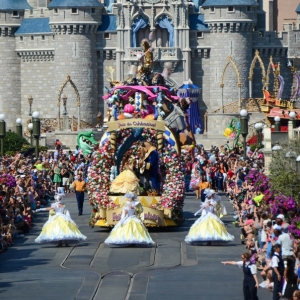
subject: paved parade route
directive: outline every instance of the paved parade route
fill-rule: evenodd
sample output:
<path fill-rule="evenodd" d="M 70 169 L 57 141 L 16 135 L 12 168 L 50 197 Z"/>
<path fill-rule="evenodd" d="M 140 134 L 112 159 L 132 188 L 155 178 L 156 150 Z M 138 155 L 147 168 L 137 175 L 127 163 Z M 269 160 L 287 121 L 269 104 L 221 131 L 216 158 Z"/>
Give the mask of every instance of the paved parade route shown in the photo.
<path fill-rule="evenodd" d="M 239 238 L 240 230 L 232 225 L 232 207 L 225 197 L 221 197 L 230 214 L 223 219 L 230 233 L 235 235 L 235 241 L 226 245 L 200 246 L 192 246 L 185 244 L 184 238 L 196 218 L 193 214 L 198 208 L 199 204 L 192 193 L 186 197 L 184 209 L 186 220 L 182 226 L 177 228 L 153 228 L 149 229 L 152 239 L 158 244 L 152 248 L 138 248 L 134 247 L 120 248 L 111 248 L 102 243 L 109 234 L 109 229 L 96 227 L 92 229 L 88 226 L 90 207 L 86 200 L 83 216 L 77 216 L 76 201 L 73 193 L 65 198 L 65 202 L 74 220 L 80 228 L 81 232 L 88 237 L 86 241 L 71 247 L 57 248 L 49 244 L 38 245 L 34 242 L 47 218 L 47 212 L 40 212 L 36 214 L 35 226 L 25 238 L 17 239 L 15 246 L 10 248 L 0 256 L 0 299 L 32 299 L 51 300 L 68 299 L 119 300 L 123 299 L 132 300 L 157 300 L 206 299 L 213 300 L 218 299 L 239 300 L 243 298 L 242 289 L 242 282 L 243 274 L 242 270 L 234 266 L 223 266 L 220 261 L 227 260 L 240 260 L 240 255 L 246 251 Z M 261 288 L 258 293 L 260 300 L 271 299 L 271 293 Z"/>

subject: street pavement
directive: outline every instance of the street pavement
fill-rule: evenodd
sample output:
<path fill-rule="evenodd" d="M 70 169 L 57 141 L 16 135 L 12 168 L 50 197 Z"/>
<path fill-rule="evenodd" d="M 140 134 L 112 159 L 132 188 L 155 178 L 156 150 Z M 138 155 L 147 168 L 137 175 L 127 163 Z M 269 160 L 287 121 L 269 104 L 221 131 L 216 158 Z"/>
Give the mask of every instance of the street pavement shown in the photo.
<path fill-rule="evenodd" d="M 240 260 L 240 255 L 246 251 L 239 238 L 240 230 L 232 225 L 232 207 L 225 197 L 221 197 L 229 213 L 223 220 L 227 227 L 229 232 L 235 236 L 235 241 L 225 245 L 199 246 L 188 245 L 183 241 L 190 227 L 196 219 L 194 212 L 198 210 L 199 202 L 193 193 L 186 194 L 184 209 L 185 221 L 181 227 L 171 228 L 149 228 L 152 239 L 157 243 L 155 247 L 149 248 L 137 247 L 111 248 L 103 243 L 111 229 L 95 227 L 91 229 L 88 224 L 91 209 L 87 200 L 84 204 L 84 211 L 82 216 L 77 216 L 77 206 L 74 194 L 69 194 L 64 200 L 74 220 L 83 234 L 87 236 L 87 240 L 71 247 L 56 248 L 53 244 L 36 244 L 34 241 L 48 217 L 48 212 L 40 212 L 35 215 L 35 225 L 27 236 L 17 239 L 15 245 L 6 252 L 0 255 L 0 300 L 8 299 L 67 300 L 71 299 L 82 300 L 159 300 L 208 299 L 243 300 L 242 287 L 243 271 L 236 266 L 222 265 L 220 261 L 231 260 Z M 271 299 L 271 293 L 264 289 L 260 289 L 258 293 L 260 300 Z"/>

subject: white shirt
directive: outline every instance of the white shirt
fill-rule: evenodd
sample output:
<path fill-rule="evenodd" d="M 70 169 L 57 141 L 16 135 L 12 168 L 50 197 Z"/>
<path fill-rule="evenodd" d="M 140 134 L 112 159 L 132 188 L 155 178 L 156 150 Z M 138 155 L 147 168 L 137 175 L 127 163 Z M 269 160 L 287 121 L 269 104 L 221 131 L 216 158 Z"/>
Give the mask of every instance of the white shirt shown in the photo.
<path fill-rule="evenodd" d="M 270 266 L 273 268 L 275 267 L 278 268 L 279 258 L 277 253 L 274 253 L 274 256 L 272 257 Z"/>
<path fill-rule="evenodd" d="M 255 264 L 251 264 L 250 267 L 251 274 L 253 275 L 257 274 L 257 268 Z M 242 268 L 243 266 L 243 261 L 237 261 L 237 263 L 238 267 Z M 250 263 L 251 262 L 246 262 L 245 264 L 246 268 Z"/>
<path fill-rule="evenodd" d="M 288 256 L 293 255 L 293 241 L 290 236 L 290 235 L 286 233 L 282 233 L 278 238 L 278 241 L 277 239 L 276 243 L 281 245 L 282 252 L 282 256 Z"/>

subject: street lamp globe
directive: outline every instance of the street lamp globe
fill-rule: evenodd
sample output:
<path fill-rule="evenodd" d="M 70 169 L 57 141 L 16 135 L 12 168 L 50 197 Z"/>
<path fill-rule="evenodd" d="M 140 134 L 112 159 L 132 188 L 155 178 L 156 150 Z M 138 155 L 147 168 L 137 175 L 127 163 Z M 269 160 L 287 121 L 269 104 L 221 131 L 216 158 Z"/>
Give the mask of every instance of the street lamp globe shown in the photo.
<path fill-rule="evenodd" d="M 287 151 L 285 157 L 288 158 L 296 158 L 296 153 L 292 151 Z"/>
<path fill-rule="evenodd" d="M 296 162 L 298 163 L 299 162 L 300 164 L 300 154 L 298 157 L 297 155 Z"/>
<path fill-rule="evenodd" d="M 274 118 L 275 122 L 280 122 L 280 120 L 281 120 L 279 116 L 277 116 Z"/>
<path fill-rule="evenodd" d="M 0 114 L 0 120 L 4 121 L 3 120 L 5 119 L 5 115 L 4 114 Z"/>
<path fill-rule="evenodd" d="M 240 116 L 245 117 L 249 114 L 248 113 L 246 109 L 242 109 L 240 112 Z"/>
<path fill-rule="evenodd" d="M 22 124 L 22 119 L 21 118 L 17 118 L 16 121 L 17 124 Z"/>
<path fill-rule="evenodd" d="M 297 114 L 293 111 L 292 110 L 289 114 L 289 116 L 291 119 L 295 119 L 296 115 Z"/>
<path fill-rule="evenodd" d="M 256 123 L 254 126 L 256 130 L 261 130 L 263 128 L 263 124 L 259 122 L 260 123 Z"/>
<path fill-rule="evenodd" d="M 277 143 L 272 147 L 272 151 L 281 151 L 282 150 L 282 146 L 281 146 Z"/>
<path fill-rule="evenodd" d="M 29 123 L 28 125 L 28 129 L 31 130 L 33 129 L 33 123 Z"/>
<path fill-rule="evenodd" d="M 36 111 L 32 113 L 32 117 L 35 118 L 39 118 L 40 114 L 38 111 Z"/>

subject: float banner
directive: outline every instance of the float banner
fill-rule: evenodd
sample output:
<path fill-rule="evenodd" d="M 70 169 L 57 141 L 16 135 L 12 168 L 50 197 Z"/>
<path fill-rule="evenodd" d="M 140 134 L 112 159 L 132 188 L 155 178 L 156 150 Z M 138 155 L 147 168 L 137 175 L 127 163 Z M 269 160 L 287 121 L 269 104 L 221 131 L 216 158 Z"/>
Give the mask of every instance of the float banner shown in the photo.
<path fill-rule="evenodd" d="M 164 213 L 164 211 L 162 210 L 157 210 L 152 208 L 146 207 L 143 206 L 144 212 L 143 210 L 144 216 L 144 218 L 143 223 L 146 225 L 151 225 L 149 224 L 156 226 L 165 226 Z"/>
<path fill-rule="evenodd" d="M 123 208 L 116 208 L 118 209 L 111 210 L 107 210 L 106 213 L 106 220 L 107 224 L 112 225 L 113 225 L 117 224 L 120 219 L 121 219 L 122 209 Z"/>
<path fill-rule="evenodd" d="M 147 128 L 156 130 L 164 132 L 165 130 L 165 122 L 163 121 L 152 120 L 140 119 L 123 119 L 125 120 L 120 120 L 109 122 L 107 123 L 108 127 L 107 132 L 116 131 L 114 130 L 129 128 Z"/>

